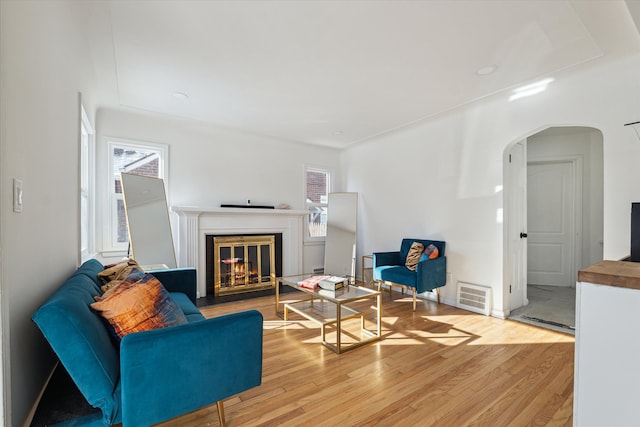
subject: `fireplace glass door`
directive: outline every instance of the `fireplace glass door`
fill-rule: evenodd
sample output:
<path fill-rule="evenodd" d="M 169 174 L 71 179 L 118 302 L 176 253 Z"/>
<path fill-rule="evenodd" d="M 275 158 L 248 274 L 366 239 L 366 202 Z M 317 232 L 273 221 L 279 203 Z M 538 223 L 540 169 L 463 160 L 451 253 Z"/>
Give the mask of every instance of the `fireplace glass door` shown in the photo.
<path fill-rule="evenodd" d="M 214 276 L 214 294 L 218 296 L 265 289 L 275 287 L 275 236 L 228 236 L 228 237 L 214 237 L 214 262 L 216 266 Z"/>

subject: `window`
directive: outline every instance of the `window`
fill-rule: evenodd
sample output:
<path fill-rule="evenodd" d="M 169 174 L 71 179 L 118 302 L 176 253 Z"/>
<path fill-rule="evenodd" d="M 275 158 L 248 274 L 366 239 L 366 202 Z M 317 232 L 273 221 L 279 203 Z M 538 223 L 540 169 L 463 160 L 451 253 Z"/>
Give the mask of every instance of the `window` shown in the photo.
<path fill-rule="evenodd" d="M 104 245 L 106 250 L 127 250 L 129 241 L 127 222 L 121 183 L 121 173 L 123 172 L 165 179 L 166 172 L 166 161 L 168 149 L 166 145 L 109 139 L 107 144 L 109 164 L 108 171 L 108 208 L 109 216 L 105 223 Z"/>
<path fill-rule="evenodd" d="M 95 165 L 94 148 L 95 144 L 94 139 L 94 132 L 83 106 L 81 104 L 80 133 L 80 237 L 80 256 L 82 262 L 94 256 L 95 250 L 95 206 L 94 175 Z"/>
<path fill-rule="evenodd" d="M 317 238 L 324 238 L 326 235 L 326 223 L 327 217 L 328 195 L 331 190 L 331 175 L 329 170 L 312 167 L 305 167 L 305 200 L 306 208 L 309 212 L 307 218 L 308 230 L 307 237 L 312 239 Z"/>

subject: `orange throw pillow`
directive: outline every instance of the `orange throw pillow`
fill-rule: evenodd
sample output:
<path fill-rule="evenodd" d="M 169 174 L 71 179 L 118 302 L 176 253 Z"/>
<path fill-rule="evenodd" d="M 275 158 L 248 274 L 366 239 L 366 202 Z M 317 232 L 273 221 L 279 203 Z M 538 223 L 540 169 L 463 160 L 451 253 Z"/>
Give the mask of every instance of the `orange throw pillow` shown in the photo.
<path fill-rule="evenodd" d="M 116 335 L 121 338 L 130 333 L 173 326 L 187 323 L 186 317 L 179 306 L 171 297 L 159 280 L 150 274 L 144 274 L 140 280 L 126 280 L 116 288 L 111 291 L 99 301 L 92 303 L 91 307 L 100 313 L 114 329 Z M 133 275 L 137 274 L 134 270 Z"/>

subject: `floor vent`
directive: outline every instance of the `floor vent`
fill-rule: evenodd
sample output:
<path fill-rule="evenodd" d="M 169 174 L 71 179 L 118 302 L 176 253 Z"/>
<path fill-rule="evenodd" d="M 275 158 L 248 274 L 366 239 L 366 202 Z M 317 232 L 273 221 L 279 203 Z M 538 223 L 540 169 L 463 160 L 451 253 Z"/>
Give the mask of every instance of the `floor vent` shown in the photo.
<path fill-rule="evenodd" d="M 463 282 L 458 282 L 457 297 L 457 307 L 462 309 L 486 315 L 489 315 L 491 311 L 491 288 L 484 286 L 476 285 Z"/>

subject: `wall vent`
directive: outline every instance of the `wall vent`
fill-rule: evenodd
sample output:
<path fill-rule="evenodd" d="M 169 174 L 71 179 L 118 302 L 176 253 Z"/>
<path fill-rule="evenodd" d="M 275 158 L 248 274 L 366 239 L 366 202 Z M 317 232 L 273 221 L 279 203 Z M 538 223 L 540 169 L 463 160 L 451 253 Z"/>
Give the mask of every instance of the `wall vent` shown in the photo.
<path fill-rule="evenodd" d="M 491 311 L 491 288 L 483 286 L 462 282 L 458 282 L 457 295 L 457 307 L 462 309 L 486 315 L 489 315 Z"/>
<path fill-rule="evenodd" d="M 324 272 L 324 267 L 315 267 L 313 270 L 313 274 L 318 275 L 322 275 Z"/>

